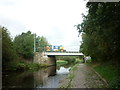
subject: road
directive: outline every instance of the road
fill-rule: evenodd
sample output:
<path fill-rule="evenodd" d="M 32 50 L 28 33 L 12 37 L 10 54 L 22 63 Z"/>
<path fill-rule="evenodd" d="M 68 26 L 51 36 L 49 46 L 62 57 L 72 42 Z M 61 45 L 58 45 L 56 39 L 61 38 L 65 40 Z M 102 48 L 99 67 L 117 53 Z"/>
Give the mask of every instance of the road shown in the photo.
<path fill-rule="evenodd" d="M 76 70 L 70 72 L 74 75 L 74 76 L 71 82 L 71 87 L 74 88 L 107 88 L 108 87 L 106 83 L 101 78 L 98 74 L 96 74 L 94 70 L 88 66 L 84 64 L 79 64 L 81 65 L 78 65 Z M 68 78 L 65 79 L 60 82 L 61 83 L 61 87 L 67 87 L 69 80 Z"/>

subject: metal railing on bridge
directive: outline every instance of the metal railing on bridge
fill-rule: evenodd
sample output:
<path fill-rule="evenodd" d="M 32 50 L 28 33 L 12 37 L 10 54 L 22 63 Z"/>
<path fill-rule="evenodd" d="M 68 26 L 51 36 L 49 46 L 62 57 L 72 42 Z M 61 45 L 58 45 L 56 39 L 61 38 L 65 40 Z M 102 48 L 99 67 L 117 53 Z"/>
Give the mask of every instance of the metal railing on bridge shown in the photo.
<path fill-rule="evenodd" d="M 44 52 L 55 53 L 81 53 L 77 51 L 67 51 L 63 52 L 57 51 L 46 51 Z"/>
<path fill-rule="evenodd" d="M 44 52 L 45 55 L 52 56 L 52 55 L 59 56 L 79 56 L 84 54 L 76 51 L 71 51 L 59 52 L 60 51 L 54 52 L 56 51 L 51 52 L 47 51 L 49 52 Z"/>

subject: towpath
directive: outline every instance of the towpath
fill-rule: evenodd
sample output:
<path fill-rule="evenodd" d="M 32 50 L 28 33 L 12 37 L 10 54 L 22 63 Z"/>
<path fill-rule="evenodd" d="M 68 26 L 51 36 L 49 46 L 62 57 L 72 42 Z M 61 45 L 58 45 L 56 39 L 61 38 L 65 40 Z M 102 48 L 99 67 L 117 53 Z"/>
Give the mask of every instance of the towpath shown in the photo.
<path fill-rule="evenodd" d="M 93 69 L 88 66 L 84 64 L 79 64 L 81 65 L 78 65 L 76 70 L 72 70 L 71 73 L 73 76 L 71 83 L 70 80 L 69 82 L 70 78 L 67 78 L 63 80 L 59 83 L 62 83 L 60 85 L 61 87 L 65 87 L 66 88 L 68 84 L 72 84 L 69 86 L 72 88 L 107 88 L 108 87 L 107 83 L 102 79 L 104 78 L 102 78 L 97 74 L 96 73 Z"/>

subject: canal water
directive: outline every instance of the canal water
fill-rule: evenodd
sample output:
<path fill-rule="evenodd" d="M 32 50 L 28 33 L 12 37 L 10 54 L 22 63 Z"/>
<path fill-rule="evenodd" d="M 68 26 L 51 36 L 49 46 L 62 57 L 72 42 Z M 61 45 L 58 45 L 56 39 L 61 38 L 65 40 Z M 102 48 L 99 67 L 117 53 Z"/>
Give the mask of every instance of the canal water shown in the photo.
<path fill-rule="evenodd" d="M 5 88 L 59 88 L 60 86 L 61 81 L 65 79 L 67 76 L 70 70 L 71 66 L 63 67 L 65 66 L 57 67 L 57 68 L 54 66 L 49 66 L 51 67 L 41 69 L 37 71 L 31 71 L 19 72 L 3 73 L 2 78 L 3 76 L 2 81 L 2 87 Z"/>

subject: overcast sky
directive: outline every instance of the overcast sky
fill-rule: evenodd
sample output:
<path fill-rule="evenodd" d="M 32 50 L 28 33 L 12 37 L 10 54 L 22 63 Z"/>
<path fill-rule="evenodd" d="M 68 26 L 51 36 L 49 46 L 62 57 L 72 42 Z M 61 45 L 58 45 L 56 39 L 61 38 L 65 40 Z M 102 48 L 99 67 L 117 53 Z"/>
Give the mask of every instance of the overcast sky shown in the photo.
<path fill-rule="evenodd" d="M 22 33 L 23 32 L 27 32 L 29 29 L 32 33 L 36 33 L 39 36 L 43 36 L 47 38 L 48 42 L 52 45 L 63 45 L 66 50 L 71 51 L 78 51 L 81 39 L 81 37 L 78 37 L 78 32 L 74 26 L 74 25 L 79 24 L 81 23 L 83 19 L 81 14 L 84 13 L 85 15 L 87 10 L 85 6 L 87 1 L 81 0 L 0 0 L 0 25 L 7 27 L 13 37 L 14 37 L 17 35 Z"/>

